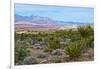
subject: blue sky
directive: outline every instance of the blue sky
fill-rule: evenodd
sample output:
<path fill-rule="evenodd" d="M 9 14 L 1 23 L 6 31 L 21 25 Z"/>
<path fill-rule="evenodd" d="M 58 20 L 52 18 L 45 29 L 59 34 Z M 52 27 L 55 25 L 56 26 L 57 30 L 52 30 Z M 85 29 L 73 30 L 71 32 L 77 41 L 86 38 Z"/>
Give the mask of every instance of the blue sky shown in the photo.
<path fill-rule="evenodd" d="M 20 4 L 16 3 L 15 6 L 15 14 L 21 15 L 24 16 L 33 16 L 31 15 L 39 16 L 48 17 L 58 21 L 74 22 L 89 23 L 94 23 L 94 9 L 92 8 L 78 7 L 69 7 L 65 6 L 67 7 L 62 6 L 64 7 L 58 6 L 52 6 L 40 5 L 26 4 Z"/>

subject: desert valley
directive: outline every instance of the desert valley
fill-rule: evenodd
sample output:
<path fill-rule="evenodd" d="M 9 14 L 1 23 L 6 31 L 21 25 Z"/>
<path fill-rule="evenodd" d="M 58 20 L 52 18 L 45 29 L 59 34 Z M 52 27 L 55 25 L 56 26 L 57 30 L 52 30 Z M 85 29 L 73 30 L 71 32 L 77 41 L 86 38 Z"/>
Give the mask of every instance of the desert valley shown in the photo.
<path fill-rule="evenodd" d="M 17 15 L 15 15 L 15 65 L 25 65 L 36 64 L 53 63 L 71 62 L 76 61 L 93 61 L 94 59 L 94 35 L 93 24 L 83 23 L 70 22 L 56 21 L 46 17 L 34 16 L 28 17 Z"/>

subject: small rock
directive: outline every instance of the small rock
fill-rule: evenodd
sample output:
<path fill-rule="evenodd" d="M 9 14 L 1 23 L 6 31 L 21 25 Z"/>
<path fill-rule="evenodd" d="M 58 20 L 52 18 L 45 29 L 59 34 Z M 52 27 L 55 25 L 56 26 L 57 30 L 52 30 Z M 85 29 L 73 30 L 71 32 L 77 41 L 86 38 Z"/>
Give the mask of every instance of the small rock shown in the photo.
<path fill-rule="evenodd" d="M 57 49 L 53 51 L 50 53 L 53 55 L 63 55 L 64 54 L 64 50 L 60 49 Z"/>
<path fill-rule="evenodd" d="M 39 63 L 48 63 L 48 60 L 44 60 Z"/>
<path fill-rule="evenodd" d="M 47 54 L 43 53 L 42 54 L 38 54 L 37 58 L 46 58 L 47 56 Z"/>

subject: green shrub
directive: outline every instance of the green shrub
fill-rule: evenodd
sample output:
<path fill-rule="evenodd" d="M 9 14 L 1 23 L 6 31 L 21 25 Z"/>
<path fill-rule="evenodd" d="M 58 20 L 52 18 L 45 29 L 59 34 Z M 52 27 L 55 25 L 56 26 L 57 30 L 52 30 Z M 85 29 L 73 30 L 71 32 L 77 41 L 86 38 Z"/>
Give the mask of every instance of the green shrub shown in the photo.
<path fill-rule="evenodd" d="M 56 57 L 52 57 L 51 60 L 52 63 L 58 63 L 62 62 L 62 58 L 57 56 Z"/>
<path fill-rule="evenodd" d="M 68 56 L 69 54 L 69 60 L 74 60 L 74 61 L 78 60 L 78 59 L 81 55 L 82 54 L 81 49 L 81 48 L 77 42 L 74 42 L 70 43 L 70 45 L 66 48 L 65 52 Z"/>
<path fill-rule="evenodd" d="M 60 48 L 60 44 L 58 39 L 52 39 L 54 40 L 49 40 L 48 44 L 49 45 L 44 48 L 44 51 L 51 52 L 56 49 L 59 49 Z"/>
<path fill-rule="evenodd" d="M 26 49 L 27 48 L 21 47 L 15 47 L 15 62 L 17 62 L 22 61 L 27 55 L 28 57 L 28 53 Z"/>

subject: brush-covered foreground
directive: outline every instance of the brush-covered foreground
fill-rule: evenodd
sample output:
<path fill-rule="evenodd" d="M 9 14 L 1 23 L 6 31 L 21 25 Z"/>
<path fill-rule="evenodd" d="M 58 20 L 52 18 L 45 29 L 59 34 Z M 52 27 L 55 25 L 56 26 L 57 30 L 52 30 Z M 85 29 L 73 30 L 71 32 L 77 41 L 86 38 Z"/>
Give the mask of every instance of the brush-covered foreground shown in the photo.
<path fill-rule="evenodd" d="M 78 27 L 77 30 L 72 29 L 68 30 L 61 30 L 50 32 L 29 31 L 24 33 L 21 33 L 15 32 L 15 65 L 30 65 L 34 64 L 53 63 L 61 63 L 68 62 L 85 61 L 90 61 L 94 60 L 94 31 L 93 27 L 89 26 L 84 26 L 82 27 Z"/>

